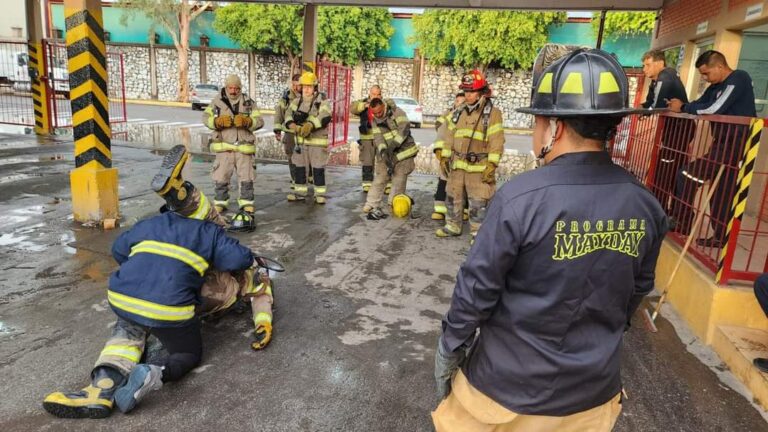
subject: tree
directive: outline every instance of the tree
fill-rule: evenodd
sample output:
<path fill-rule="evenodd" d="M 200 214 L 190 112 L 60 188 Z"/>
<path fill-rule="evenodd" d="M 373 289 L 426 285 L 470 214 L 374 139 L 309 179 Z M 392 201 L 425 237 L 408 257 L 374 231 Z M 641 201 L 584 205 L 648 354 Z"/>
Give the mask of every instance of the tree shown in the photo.
<path fill-rule="evenodd" d="M 632 36 L 649 34 L 654 30 L 656 16 L 656 12 L 612 12 L 608 11 L 606 15 L 604 29 L 604 37 L 614 39 L 624 36 Z M 593 31 L 596 36 L 599 31 L 600 17 L 600 13 L 595 13 L 592 21 Z"/>
<path fill-rule="evenodd" d="M 527 68 L 531 67 L 539 49 L 547 42 L 548 26 L 555 23 L 565 22 L 566 16 L 564 12 L 477 11 L 473 10 L 437 10 L 427 10 L 423 15 L 413 16 L 414 34 L 410 41 L 417 43 L 425 56 L 433 63 L 444 64 L 451 61 L 459 66 L 484 68 L 495 61 L 505 68 Z"/>
<path fill-rule="evenodd" d="M 121 24 L 126 25 L 129 20 L 141 12 L 153 21 L 153 25 L 160 25 L 166 29 L 171 36 L 178 55 L 178 76 L 179 80 L 177 100 L 183 102 L 189 102 L 189 85 L 188 78 L 189 70 L 188 61 L 189 39 L 191 23 L 211 5 L 211 1 L 169 0 L 119 0 L 117 4 L 125 10 L 121 18 Z"/>
<path fill-rule="evenodd" d="M 287 56 L 292 70 L 296 70 L 301 52 L 303 24 L 302 7 L 286 5 L 259 5 L 238 3 L 217 8 L 213 28 L 238 43 L 242 48 L 254 51 L 270 50 L 275 53 Z M 348 64 L 356 64 L 362 59 L 372 59 L 378 49 L 387 48 L 389 38 L 394 32 L 390 22 L 391 16 L 387 10 L 382 8 L 336 7 L 327 7 L 321 6 L 318 11 L 318 53 L 332 60 Z"/>

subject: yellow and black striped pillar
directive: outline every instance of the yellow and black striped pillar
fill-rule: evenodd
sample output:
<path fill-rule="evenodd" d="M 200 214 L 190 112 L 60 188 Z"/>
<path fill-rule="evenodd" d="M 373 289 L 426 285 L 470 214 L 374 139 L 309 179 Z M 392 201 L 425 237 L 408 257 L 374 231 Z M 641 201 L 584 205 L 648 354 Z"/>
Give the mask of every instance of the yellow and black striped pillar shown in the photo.
<path fill-rule="evenodd" d="M 745 145 L 744 153 L 737 179 L 737 187 L 732 206 L 732 215 L 727 227 L 724 243 L 718 262 L 718 270 L 716 276 L 716 283 L 725 283 L 724 276 L 724 268 L 731 268 L 734 253 L 730 251 L 735 248 L 736 241 L 731 241 L 731 235 L 734 227 L 738 228 L 735 232 L 739 232 L 742 219 L 746 206 L 749 188 L 752 181 L 756 158 L 758 154 L 761 134 L 764 124 L 763 119 L 757 118 L 753 118 L 750 124 L 748 138 Z"/>
<path fill-rule="evenodd" d="M 101 5 L 100 0 L 64 0 L 71 105 L 76 167 L 70 174 L 74 217 L 79 222 L 91 222 L 118 218 L 118 171 L 112 167 L 111 142 L 111 130 L 109 125 L 106 53 Z"/>
<path fill-rule="evenodd" d="M 28 35 L 28 71 L 30 79 L 33 104 L 35 126 L 34 130 L 36 134 L 46 135 L 50 132 L 49 112 L 47 100 L 47 88 L 40 78 L 46 75 L 44 64 L 44 53 L 42 45 L 43 33 L 43 16 L 40 2 L 36 0 L 25 0 L 26 12 L 26 19 Z"/>
<path fill-rule="evenodd" d="M 44 75 L 44 66 L 42 46 L 40 42 L 28 42 L 28 51 L 30 76 L 34 115 L 34 121 L 35 123 L 34 130 L 36 134 L 45 135 L 50 133 L 49 111 L 47 100 L 47 88 L 40 78 Z"/>

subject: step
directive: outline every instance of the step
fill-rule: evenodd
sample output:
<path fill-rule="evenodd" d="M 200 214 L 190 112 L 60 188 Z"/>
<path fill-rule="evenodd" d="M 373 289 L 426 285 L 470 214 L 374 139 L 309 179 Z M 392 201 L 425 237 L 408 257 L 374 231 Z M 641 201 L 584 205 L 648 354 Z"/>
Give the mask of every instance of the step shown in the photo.
<path fill-rule="evenodd" d="M 751 364 L 755 357 L 768 357 L 768 331 L 751 328 L 721 325 L 717 327 L 712 344 L 713 349 L 728 366 L 733 374 L 751 391 L 755 402 L 768 410 L 768 374 L 761 372 Z"/>

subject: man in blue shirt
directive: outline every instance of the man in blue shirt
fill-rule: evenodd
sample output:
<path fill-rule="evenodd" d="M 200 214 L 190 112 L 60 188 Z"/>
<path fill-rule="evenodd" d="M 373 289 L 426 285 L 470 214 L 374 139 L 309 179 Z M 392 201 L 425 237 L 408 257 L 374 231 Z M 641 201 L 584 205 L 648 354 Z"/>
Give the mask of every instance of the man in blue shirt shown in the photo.
<path fill-rule="evenodd" d="M 659 201 L 664 209 L 668 211 L 668 202 L 674 194 L 674 187 L 676 176 L 683 164 L 687 162 L 687 151 L 688 145 L 695 135 L 696 125 L 694 121 L 683 118 L 664 116 L 659 123 L 663 129 L 661 140 L 656 154 L 652 182 L 649 188 Z M 645 109 L 665 109 L 669 99 L 679 99 L 686 103 L 688 102 L 685 89 L 675 69 L 666 66 L 666 60 L 663 52 L 656 50 L 652 50 L 645 53 L 642 58 L 643 72 L 647 78 L 651 80 L 646 100 L 642 105 Z M 644 121 L 649 117 L 641 116 L 639 120 Z"/>
<path fill-rule="evenodd" d="M 678 174 L 676 184 L 672 215 L 675 220 L 674 230 L 688 235 L 693 218 L 693 201 L 698 187 L 715 178 L 720 166 L 724 164 L 725 168 L 709 205 L 714 233 L 712 237 L 696 241 L 701 247 L 722 247 L 726 229 L 731 217 L 731 208 L 735 192 L 739 167 L 748 133 L 748 125 L 711 121 L 710 126 L 713 144 L 707 153 L 685 165 Z M 669 99 L 668 107 L 671 111 L 699 115 L 722 115 L 752 117 L 756 116 L 755 99 L 751 77 L 744 71 L 731 69 L 722 53 L 713 50 L 709 50 L 700 55 L 695 64 L 703 79 L 710 83 L 702 96 L 693 102 L 687 103 L 678 98 Z"/>

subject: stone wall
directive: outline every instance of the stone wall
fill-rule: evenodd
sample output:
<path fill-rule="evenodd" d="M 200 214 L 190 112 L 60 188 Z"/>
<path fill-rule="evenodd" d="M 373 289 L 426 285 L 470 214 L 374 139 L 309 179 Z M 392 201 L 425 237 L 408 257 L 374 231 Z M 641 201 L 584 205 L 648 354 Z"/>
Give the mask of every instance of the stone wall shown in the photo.
<path fill-rule="evenodd" d="M 178 57 L 176 48 L 157 48 L 156 53 L 158 92 L 158 100 L 172 101 L 177 100 L 177 95 L 179 82 L 178 75 Z M 200 82 L 199 55 L 199 51 L 190 51 L 188 59 L 189 69 L 188 81 L 190 86 Z M 143 65 L 149 69 L 148 65 Z"/>
<path fill-rule="evenodd" d="M 118 52 L 123 54 L 123 59 L 125 82 L 125 88 L 126 98 L 133 99 L 151 99 L 151 81 L 149 63 L 150 65 L 149 51 L 148 47 L 123 45 L 109 45 L 109 52 Z M 113 71 L 112 66 L 109 71 Z"/>
<path fill-rule="evenodd" d="M 290 79 L 290 65 L 286 57 L 274 55 L 263 55 L 259 54 L 255 56 L 254 66 L 255 72 L 254 99 L 256 103 L 260 108 L 273 109 L 278 99 L 287 87 Z"/>
<path fill-rule="evenodd" d="M 412 95 L 413 67 L 411 63 L 407 63 L 392 61 L 367 61 L 363 63 L 363 85 L 362 87 L 363 97 L 367 96 L 369 88 L 373 85 L 377 84 L 381 86 L 383 95 L 387 97 L 393 97 L 400 96 L 409 97 Z"/>
<path fill-rule="evenodd" d="M 214 84 L 223 87 L 225 79 L 229 74 L 234 74 L 239 76 L 243 85 L 241 91 L 246 94 L 249 94 L 249 69 L 248 54 L 244 52 L 227 52 L 205 51 L 206 61 L 207 83 Z"/>

